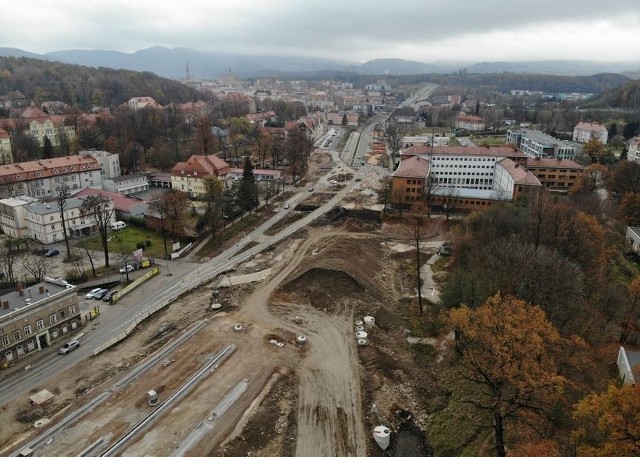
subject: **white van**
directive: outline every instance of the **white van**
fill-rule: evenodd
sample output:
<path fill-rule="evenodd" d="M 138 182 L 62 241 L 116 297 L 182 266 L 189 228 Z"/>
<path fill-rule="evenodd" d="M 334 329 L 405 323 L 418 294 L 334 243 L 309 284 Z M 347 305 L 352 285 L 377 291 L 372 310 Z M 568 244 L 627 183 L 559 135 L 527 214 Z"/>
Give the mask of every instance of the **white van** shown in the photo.
<path fill-rule="evenodd" d="M 122 229 L 126 227 L 126 225 L 124 222 L 120 221 L 116 221 L 116 222 L 111 223 L 111 229 L 114 230 L 118 230 Z"/>

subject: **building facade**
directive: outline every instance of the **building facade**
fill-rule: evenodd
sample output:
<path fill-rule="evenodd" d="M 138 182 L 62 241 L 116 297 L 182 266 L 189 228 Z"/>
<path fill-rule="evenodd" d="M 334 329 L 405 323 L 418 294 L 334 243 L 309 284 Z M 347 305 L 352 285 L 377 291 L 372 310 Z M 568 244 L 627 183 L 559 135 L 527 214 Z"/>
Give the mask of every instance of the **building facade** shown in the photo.
<path fill-rule="evenodd" d="M 79 155 L 89 155 L 95 158 L 100 165 L 102 180 L 114 178 L 121 176 L 121 171 L 119 159 L 119 154 L 108 153 L 107 151 L 91 149 L 92 150 L 83 150 L 79 152 Z"/>
<path fill-rule="evenodd" d="M 0 367 L 5 368 L 28 356 L 65 338 L 81 326 L 81 317 L 77 291 L 76 287 L 61 280 L 47 278 L 42 282 L 27 288 L 18 285 L 17 290 L 0 297 Z"/>
<path fill-rule="evenodd" d="M 628 145 L 627 160 L 640 164 L 640 136 L 636 136 L 629 141 Z"/>
<path fill-rule="evenodd" d="M 553 158 L 574 160 L 576 154 L 576 150 L 575 146 L 568 142 L 559 140 L 538 130 L 525 128 L 509 129 L 507 135 L 507 143 L 516 145 L 523 153 L 530 157 Z"/>
<path fill-rule="evenodd" d="M 149 181 L 148 176 L 140 174 L 134 174 L 130 175 L 126 175 L 103 180 L 103 189 L 108 191 L 119 193 L 123 195 L 130 195 L 148 190 L 149 186 Z"/>
<path fill-rule="evenodd" d="M 482 118 L 478 116 L 469 115 L 462 113 L 455 117 L 455 128 L 459 129 L 463 129 L 471 131 L 480 131 L 485 129 L 485 124 Z"/>
<path fill-rule="evenodd" d="M 50 199 L 57 197 L 64 184 L 72 192 L 88 187 L 101 186 L 102 182 L 100 165 L 95 158 L 87 155 L 74 155 L 63 157 L 2 165 L 0 167 L 0 197 L 5 198 L 25 195 L 40 199 Z"/>
<path fill-rule="evenodd" d="M 10 136 L 6 130 L 0 128 L 0 164 L 13 163 L 13 156 L 12 149 L 11 140 Z"/>
<path fill-rule="evenodd" d="M 586 143 L 593 139 L 598 139 L 601 143 L 606 144 L 608 140 L 608 132 L 604 125 L 597 123 L 580 122 L 574 127 L 573 134 L 573 141 L 581 143 Z"/>
<path fill-rule="evenodd" d="M 21 238 L 30 237 L 29 234 L 26 219 L 26 211 L 25 206 L 30 203 L 37 202 L 34 198 L 26 196 L 18 196 L 20 197 L 9 198 L 0 200 L 0 226 L 3 233 L 14 238 Z"/>
<path fill-rule="evenodd" d="M 193 197 L 201 196 L 205 194 L 206 190 L 202 179 L 208 176 L 214 176 L 224 182 L 226 181 L 230 168 L 226 162 L 214 155 L 193 155 L 185 162 L 180 162 L 175 165 L 171 171 L 171 188 L 177 190 L 187 193 Z"/>
<path fill-rule="evenodd" d="M 62 225 L 62 220 L 58 204 L 57 202 L 45 203 L 35 202 L 30 203 L 25 206 L 27 228 L 29 237 L 44 244 L 50 244 L 64 240 L 64 233 Z M 68 237 L 78 237 L 91 234 L 97 232 L 98 228 L 92 217 L 82 217 L 80 209 L 84 200 L 80 198 L 68 198 L 66 202 L 64 213 L 65 224 Z M 108 208 L 105 210 L 111 215 L 108 224 L 116 221 L 115 213 L 112 201 L 110 199 Z"/>
<path fill-rule="evenodd" d="M 553 191 L 567 192 L 574 187 L 585 170 L 583 167 L 571 160 L 565 159 L 533 158 L 527 158 L 525 166 L 540 182 L 543 187 Z"/>

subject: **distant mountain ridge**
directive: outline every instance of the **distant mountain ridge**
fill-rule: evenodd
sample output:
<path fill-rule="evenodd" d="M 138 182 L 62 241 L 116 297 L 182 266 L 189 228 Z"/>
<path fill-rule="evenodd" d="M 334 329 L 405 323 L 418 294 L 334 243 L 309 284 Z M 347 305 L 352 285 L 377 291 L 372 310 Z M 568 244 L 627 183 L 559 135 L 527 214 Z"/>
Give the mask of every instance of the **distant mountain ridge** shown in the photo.
<path fill-rule="evenodd" d="M 0 48 L 0 56 L 28 57 L 94 67 L 104 67 L 137 71 L 149 71 L 164 77 L 175 78 L 185 77 L 187 65 L 191 76 L 197 78 L 215 78 L 229 72 L 244 78 L 273 75 L 341 72 L 374 75 L 407 75 L 449 73 L 463 71 L 470 73 L 516 73 L 573 76 L 587 76 L 602 73 L 624 73 L 630 75 L 640 75 L 640 62 L 606 62 L 583 60 L 557 60 L 502 62 L 480 62 L 448 61 L 424 62 L 394 58 L 376 59 L 363 63 L 313 57 L 244 55 L 209 51 L 202 51 L 184 47 L 170 48 L 156 46 L 129 53 L 105 50 L 66 50 L 37 54 L 14 48 Z"/>

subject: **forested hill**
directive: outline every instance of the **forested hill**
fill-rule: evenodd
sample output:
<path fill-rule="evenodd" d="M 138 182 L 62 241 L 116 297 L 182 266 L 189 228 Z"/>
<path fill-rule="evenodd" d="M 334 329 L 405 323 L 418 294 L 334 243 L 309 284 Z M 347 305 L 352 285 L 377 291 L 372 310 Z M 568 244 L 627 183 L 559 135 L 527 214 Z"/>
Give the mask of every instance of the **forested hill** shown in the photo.
<path fill-rule="evenodd" d="M 487 74 L 459 72 L 454 74 L 444 75 L 432 75 L 428 80 L 437 84 L 451 86 L 461 86 L 492 89 L 502 93 L 507 93 L 511 90 L 519 90 L 541 91 L 548 93 L 592 93 L 599 94 L 620 86 L 628 82 L 629 78 L 621 74 L 609 73 L 598 74 L 589 76 L 568 76 L 508 73 Z"/>
<path fill-rule="evenodd" d="M 0 95 L 4 95 L 12 91 L 19 91 L 28 98 L 40 102 L 51 100 L 62 101 L 71 105 L 77 105 L 85 110 L 95 106 L 115 107 L 136 96 L 150 96 L 162 105 L 172 102 L 180 103 L 202 99 L 202 94 L 192 88 L 178 82 L 163 78 L 149 72 L 139 72 L 106 68 L 94 68 L 22 57 L 0 57 Z"/>
<path fill-rule="evenodd" d="M 635 110 L 640 108 L 640 81 L 632 81 L 612 90 L 606 92 L 591 101 L 587 106 L 597 108 L 603 107 L 621 109 L 630 109 Z"/>

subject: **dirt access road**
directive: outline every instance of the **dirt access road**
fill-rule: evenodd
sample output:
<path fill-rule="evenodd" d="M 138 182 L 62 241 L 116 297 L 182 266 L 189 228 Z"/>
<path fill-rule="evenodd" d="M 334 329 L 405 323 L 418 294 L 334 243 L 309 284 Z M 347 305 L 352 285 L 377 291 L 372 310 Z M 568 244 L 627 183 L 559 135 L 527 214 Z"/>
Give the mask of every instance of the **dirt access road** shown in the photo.
<path fill-rule="evenodd" d="M 214 423 L 213 430 L 184 453 L 189 456 L 348 456 L 359 457 L 383 455 L 371 438 L 370 430 L 377 424 L 365 413 L 375 401 L 385 423 L 392 423 L 392 411 L 411 409 L 422 422 L 423 415 L 412 385 L 422 375 L 409 369 L 411 360 L 401 351 L 405 340 L 401 324 L 371 329 L 371 346 L 356 347 L 353 322 L 382 308 L 394 313 L 404 313 L 408 308 L 398 308 L 401 295 L 412 291 L 402 285 L 400 264 L 414 258 L 405 248 L 391 249 L 393 243 L 411 246 L 411 237 L 397 226 L 389 227 L 338 211 L 240 265 L 234 274 L 241 275 L 271 269 L 271 275 L 263 283 L 213 290 L 211 283 L 178 299 L 171 306 L 141 324 L 129 339 L 98 357 L 84 361 L 38 390 L 46 387 L 56 394 L 54 401 L 36 415 L 24 397 L 0 410 L 0 447 L 5 449 L 20 438 L 33 433 L 33 420 L 42 417 L 52 418 L 52 425 L 71 410 L 111 389 L 109 399 L 55 437 L 45 451 L 52 455 L 75 455 L 103 436 L 106 447 L 150 412 L 145 393 L 152 388 L 160 393 L 161 401 L 168 398 L 217 351 L 229 344 L 237 346 L 234 354 L 206 377 L 168 412 L 129 443 L 121 455 L 165 456 L 176 453 L 202 421 Z M 158 363 L 124 388 L 114 388 L 116 380 L 196 321 L 207 322 L 204 328 L 165 357 L 169 364 Z M 207 419 L 213 409 L 223 401 L 226 395 L 244 381 L 248 387 L 219 418 Z M 302 333 L 309 339 L 305 346 L 296 345 L 295 338 Z M 222 312 L 211 312 L 211 303 L 222 303 Z M 359 201 L 366 196 L 364 188 L 354 197 Z M 243 332 L 232 331 L 237 323 L 243 324 Z M 330 191 L 316 197 L 331 198 Z M 272 341 L 286 343 L 278 348 Z"/>

